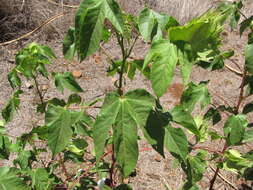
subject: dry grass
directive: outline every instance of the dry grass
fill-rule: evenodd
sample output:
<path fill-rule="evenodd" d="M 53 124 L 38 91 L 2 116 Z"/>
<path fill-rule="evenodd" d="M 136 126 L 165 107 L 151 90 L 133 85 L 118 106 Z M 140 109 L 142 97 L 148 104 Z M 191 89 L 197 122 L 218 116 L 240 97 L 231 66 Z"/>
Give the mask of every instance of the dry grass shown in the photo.
<path fill-rule="evenodd" d="M 71 12 L 73 15 L 63 17 L 57 20 L 43 28 L 40 32 L 40 37 L 44 40 L 56 39 L 56 38 L 62 37 L 62 35 L 73 22 L 72 21 L 74 17 L 73 16 L 75 9 L 71 8 L 63 7 L 61 5 L 53 4 L 46 0 L 42 1 L 38 0 L 0 0 L 0 34 L 1 32 L 0 41 L 2 42 L 10 40 L 15 38 L 30 31 L 40 25 L 44 21 L 49 18 L 57 14 L 64 12 Z M 77 4 L 79 2 L 74 2 Z"/>

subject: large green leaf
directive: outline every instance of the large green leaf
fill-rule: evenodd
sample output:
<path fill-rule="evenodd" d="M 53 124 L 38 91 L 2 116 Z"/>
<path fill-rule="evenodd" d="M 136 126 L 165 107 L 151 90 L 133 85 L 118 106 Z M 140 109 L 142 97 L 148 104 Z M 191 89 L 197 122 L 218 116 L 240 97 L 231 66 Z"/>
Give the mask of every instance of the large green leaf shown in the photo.
<path fill-rule="evenodd" d="M 4 109 L 2 111 L 2 116 L 6 122 L 8 122 L 12 120 L 14 112 L 19 108 L 20 102 L 19 95 L 23 93 L 21 90 L 17 90 L 16 93 L 15 91 L 11 98 L 8 102 Z"/>
<path fill-rule="evenodd" d="M 135 90 L 127 93 L 123 96 L 120 96 L 116 93 L 112 93 L 108 94 L 106 98 L 102 108 L 97 118 L 93 128 L 93 135 L 95 146 L 96 156 L 98 160 L 100 158 L 104 150 L 105 142 L 108 137 L 108 132 L 113 124 L 113 132 L 114 146 L 116 154 L 117 161 L 122 169 L 124 176 L 128 176 L 132 171 L 136 165 L 138 157 L 137 131 L 137 127 L 144 127 L 149 114 L 155 104 L 155 99 L 147 91 L 140 89 Z"/>
<path fill-rule="evenodd" d="M 247 70 L 250 74 L 253 74 L 253 44 L 247 44 L 245 50 L 245 63 Z"/>
<path fill-rule="evenodd" d="M 180 128 L 173 128 L 172 126 L 168 125 L 169 126 L 165 127 L 165 135 L 164 144 L 166 148 L 170 151 L 172 155 L 181 160 L 186 161 L 186 158 L 188 154 L 188 143 L 187 138 L 182 129 Z"/>
<path fill-rule="evenodd" d="M 194 134 L 198 136 L 200 136 L 200 133 L 198 128 L 194 120 L 194 119 L 189 111 L 186 111 L 182 105 L 178 105 L 180 106 L 175 106 L 170 112 L 172 119 L 175 123 L 179 124 L 184 127 L 190 131 Z"/>
<path fill-rule="evenodd" d="M 18 175 L 18 171 L 16 169 L 7 167 L 0 167 L 0 190 L 28 190 L 30 189 Z"/>
<path fill-rule="evenodd" d="M 99 44 L 102 38 L 103 34 L 103 30 L 105 18 L 107 18 L 120 33 L 123 33 L 123 25 L 122 16 L 118 4 L 113 0 L 84 0 L 80 5 L 79 9 L 77 11 L 75 19 L 75 34 L 76 46 L 77 52 L 81 61 L 85 59 L 85 58 L 93 53 L 99 48 Z"/>
<path fill-rule="evenodd" d="M 227 143 L 230 145 L 235 145 L 242 142 L 244 135 L 246 127 L 247 129 L 248 122 L 246 116 L 247 115 L 231 115 L 227 120 L 224 126 L 224 133 L 226 136 Z"/>
<path fill-rule="evenodd" d="M 148 66 L 148 64 L 152 63 L 151 72 L 150 76 L 152 84 L 152 87 L 155 93 L 158 97 L 161 97 L 167 90 L 172 81 L 174 75 L 174 71 L 177 63 L 178 61 L 177 53 L 177 49 L 175 45 L 171 44 L 170 41 L 166 40 L 158 40 L 153 43 L 147 55 L 146 55 L 143 67 L 144 68 Z"/>
<path fill-rule="evenodd" d="M 63 92 L 64 88 L 66 88 L 74 92 L 83 92 L 83 90 L 75 80 L 71 73 L 69 72 L 64 72 L 63 74 L 59 73 L 53 73 L 54 81 L 55 81 L 55 85 L 59 91 Z"/>
<path fill-rule="evenodd" d="M 203 108 L 209 104 L 210 104 L 211 100 L 211 98 L 205 83 L 202 83 L 197 85 L 191 82 L 191 83 L 188 84 L 188 88 L 183 92 L 181 99 L 181 104 L 184 108 L 186 110 L 190 112 L 192 112 L 196 104 L 197 103 L 199 102 L 201 106 L 201 108 Z"/>
<path fill-rule="evenodd" d="M 59 106 L 54 106 L 50 104 L 48 107 L 45 117 L 46 124 L 49 128 L 48 141 L 49 148 L 50 148 L 54 156 L 63 150 L 69 142 L 70 139 L 73 133 L 71 126 L 72 126 L 76 123 L 81 120 L 83 113 L 81 112 L 75 112 L 69 111 Z"/>

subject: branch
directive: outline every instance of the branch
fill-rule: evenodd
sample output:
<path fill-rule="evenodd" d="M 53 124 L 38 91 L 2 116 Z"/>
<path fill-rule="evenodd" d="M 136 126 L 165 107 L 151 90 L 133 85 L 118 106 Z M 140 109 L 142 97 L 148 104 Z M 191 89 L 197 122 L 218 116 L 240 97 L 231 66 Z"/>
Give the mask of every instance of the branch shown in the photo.
<path fill-rule="evenodd" d="M 226 64 L 225 65 L 226 69 L 227 68 L 232 72 L 241 77 L 243 77 L 243 73 L 233 68 Z"/>
<path fill-rule="evenodd" d="M 71 12 L 64 12 L 66 13 L 61 13 L 54 16 L 48 19 L 41 24 L 33 30 L 32 31 L 25 34 L 17 38 L 6 42 L 0 43 L 0 46 L 3 46 L 8 45 L 12 43 L 16 42 L 29 36 L 33 34 L 39 30 L 43 27 L 47 25 L 53 21 L 61 17 L 70 13 Z"/>
<path fill-rule="evenodd" d="M 232 183 L 227 179 L 225 177 L 221 175 L 221 173 L 216 174 L 219 176 L 217 177 L 219 177 L 225 182 L 232 187 L 232 188 L 237 190 L 239 188 L 235 187 L 237 186 Z M 211 165 L 209 166 L 214 173 L 215 171 L 215 170 Z"/>

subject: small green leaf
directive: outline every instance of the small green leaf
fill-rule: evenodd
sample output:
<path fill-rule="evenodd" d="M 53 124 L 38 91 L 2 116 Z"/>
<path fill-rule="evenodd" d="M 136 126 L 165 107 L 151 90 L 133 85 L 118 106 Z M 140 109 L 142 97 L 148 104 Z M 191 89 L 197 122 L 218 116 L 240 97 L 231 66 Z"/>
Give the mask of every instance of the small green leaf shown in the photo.
<path fill-rule="evenodd" d="M 206 120 L 212 120 L 213 125 L 217 124 L 222 119 L 220 114 L 218 110 L 214 108 L 211 108 L 205 113 L 204 118 Z"/>
<path fill-rule="evenodd" d="M 178 157 L 185 162 L 186 162 L 186 158 L 188 154 L 188 143 L 187 138 L 182 129 L 180 128 L 173 128 L 172 126 L 168 125 L 169 126 L 165 127 L 165 137 L 164 144 L 165 146 L 171 153 L 174 157 L 178 158 Z"/>
<path fill-rule="evenodd" d="M 42 45 L 38 45 L 37 47 L 40 54 L 41 54 L 46 57 L 51 58 L 51 59 L 56 58 L 56 56 L 51 48 L 47 46 Z"/>
<path fill-rule="evenodd" d="M 13 69 L 12 71 L 8 73 L 8 80 L 10 84 L 13 89 L 17 87 L 21 87 L 21 81 L 17 73 L 16 69 Z"/>
<path fill-rule="evenodd" d="M 224 133 L 226 136 L 227 143 L 230 145 L 235 145 L 242 142 L 245 131 L 245 130 L 247 127 L 248 123 L 247 119 L 245 115 L 231 115 L 227 120 L 224 126 Z"/>
<path fill-rule="evenodd" d="M 125 184 L 122 184 L 118 186 L 114 189 L 117 190 L 132 190 L 132 189 L 129 185 Z"/>
<path fill-rule="evenodd" d="M 31 175 L 32 179 L 32 187 L 36 189 L 37 190 L 51 190 L 53 187 L 53 183 L 54 179 L 50 177 L 50 175 L 46 169 L 44 168 L 37 168 L 36 170 L 32 171 Z"/>
<path fill-rule="evenodd" d="M 187 160 L 188 161 L 187 164 L 188 164 L 187 171 L 186 170 L 188 180 L 192 182 L 193 184 L 199 181 L 203 178 L 203 175 L 207 167 L 207 163 L 204 159 L 200 157 L 201 155 L 199 152 L 197 155 L 193 157 L 194 156 L 189 156 Z"/>
<path fill-rule="evenodd" d="M 0 167 L 0 190 L 28 190 L 30 189 L 25 183 L 19 175 L 18 177 L 18 170 L 13 168 L 5 167 Z"/>
<path fill-rule="evenodd" d="M 64 58 L 70 60 L 72 60 L 75 55 L 76 51 L 75 46 L 75 28 L 71 27 L 68 31 L 65 37 L 64 36 L 63 45 L 63 50 Z"/>
<path fill-rule="evenodd" d="M 170 112 L 172 119 L 175 123 L 179 124 L 187 129 L 194 134 L 198 136 L 200 135 L 199 129 L 198 128 L 190 112 L 183 110 L 185 109 L 181 106 L 175 106 Z"/>
<path fill-rule="evenodd" d="M 68 98 L 68 102 L 67 103 L 68 105 L 73 104 L 80 104 L 82 100 L 81 96 L 80 96 L 77 94 L 71 94 Z"/>
<path fill-rule="evenodd" d="M 31 167 L 31 161 L 35 159 L 34 158 L 32 152 L 27 150 L 21 150 L 21 151 L 18 155 L 18 156 L 13 162 L 14 164 L 18 164 L 21 169 L 28 169 L 26 168 Z"/>
<path fill-rule="evenodd" d="M 58 106 L 54 106 L 50 104 L 48 107 L 45 117 L 45 121 L 47 126 L 48 126 L 49 131 L 48 138 L 48 145 L 52 152 L 54 156 L 63 150 L 69 142 L 70 139 L 73 133 L 71 126 L 80 121 L 81 117 L 82 117 L 82 113 L 69 111 L 63 108 Z"/>
<path fill-rule="evenodd" d="M 240 25 L 240 35 L 244 34 L 243 33 L 247 28 L 252 26 L 253 16 L 252 16 L 248 18 L 243 21 Z"/>
<path fill-rule="evenodd" d="M 155 93 L 158 97 L 161 97 L 167 90 L 172 81 L 174 73 L 175 68 L 178 61 L 177 53 L 177 49 L 175 45 L 171 44 L 170 41 L 166 40 L 158 40 L 153 43 L 150 50 L 146 56 L 144 62 L 143 69 L 147 67 L 149 65 L 148 64 L 152 63 L 150 78 L 152 83 L 152 87 Z"/>
<path fill-rule="evenodd" d="M 252 142 L 253 140 L 253 129 L 248 129 L 250 130 L 245 131 L 242 142 L 245 143 Z"/>
<path fill-rule="evenodd" d="M 245 50 L 245 64 L 248 72 L 252 74 L 253 74 L 253 44 L 247 44 Z"/>
<path fill-rule="evenodd" d="M 138 19 L 138 26 L 139 30 L 145 41 L 152 41 L 153 38 L 157 39 L 161 39 L 163 36 L 163 34 L 164 30 L 170 28 L 170 27 L 179 25 L 177 21 L 174 18 L 164 14 L 160 14 L 148 8 L 146 8 L 141 11 L 139 16 Z"/>
<path fill-rule="evenodd" d="M 52 74 L 55 81 L 55 85 L 60 92 L 61 90 L 62 94 L 65 87 L 66 88 L 74 92 L 83 92 L 82 88 L 79 85 L 75 80 L 71 73 L 69 72 L 64 72 L 63 74 L 59 73 L 54 73 Z"/>
<path fill-rule="evenodd" d="M 192 112 L 194 108 L 196 103 L 199 102 L 201 106 L 202 109 L 209 104 L 210 104 L 211 100 L 211 98 L 205 83 L 204 85 L 204 83 L 197 85 L 191 82 L 191 83 L 188 84 L 188 88 L 183 92 L 181 99 L 181 104 L 184 108 L 186 110 L 190 112 Z"/>
<path fill-rule="evenodd" d="M 253 103 L 248 103 L 250 104 L 245 105 L 243 109 L 243 114 L 247 114 L 253 111 Z"/>
<path fill-rule="evenodd" d="M 10 122 L 12 120 L 14 112 L 19 108 L 20 102 L 19 95 L 23 93 L 23 91 L 19 90 L 15 91 L 11 98 L 8 102 L 4 109 L 2 111 L 2 117 L 4 118 L 5 122 Z"/>

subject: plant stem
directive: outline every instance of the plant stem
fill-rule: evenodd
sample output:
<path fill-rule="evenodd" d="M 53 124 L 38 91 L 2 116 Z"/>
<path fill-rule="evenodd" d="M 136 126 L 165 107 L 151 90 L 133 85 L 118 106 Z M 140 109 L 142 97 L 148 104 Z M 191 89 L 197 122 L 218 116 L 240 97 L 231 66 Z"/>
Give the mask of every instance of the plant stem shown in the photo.
<path fill-rule="evenodd" d="M 112 143 L 112 152 L 111 156 L 112 162 L 110 170 L 110 174 L 111 186 L 112 188 L 116 185 L 114 177 L 114 175 L 115 177 L 114 172 L 116 161 L 114 153 L 115 155 L 114 146 Z"/>
<path fill-rule="evenodd" d="M 36 89 L 40 99 L 42 105 L 44 103 L 42 93 L 40 92 L 38 83 L 36 79 L 37 78 L 33 76 L 34 81 L 35 83 Z"/>
<path fill-rule="evenodd" d="M 123 95 L 123 88 L 122 90 L 123 83 L 123 79 L 124 69 L 127 57 L 126 51 L 124 45 L 124 40 L 122 36 L 116 32 L 116 34 L 119 46 L 120 46 L 122 55 L 122 62 L 121 69 L 119 75 L 119 80 L 118 91 L 119 95 Z"/>
<path fill-rule="evenodd" d="M 246 82 L 247 72 L 246 68 L 244 68 L 243 76 L 241 85 L 240 86 L 240 93 L 238 101 L 235 112 L 235 114 L 238 114 L 239 112 L 240 106 L 244 98 L 243 93 L 244 95 L 244 87 Z"/>
<path fill-rule="evenodd" d="M 213 190 L 213 187 L 219 173 L 220 168 L 218 166 L 215 171 L 215 173 L 213 177 L 210 181 L 210 185 L 209 190 Z M 225 152 L 228 147 L 226 143 L 225 144 L 221 153 L 222 153 L 223 156 Z M 219 160 L 219 162 L 222 162 L 223 161 L 223 157 L 222 156 Z"/>

